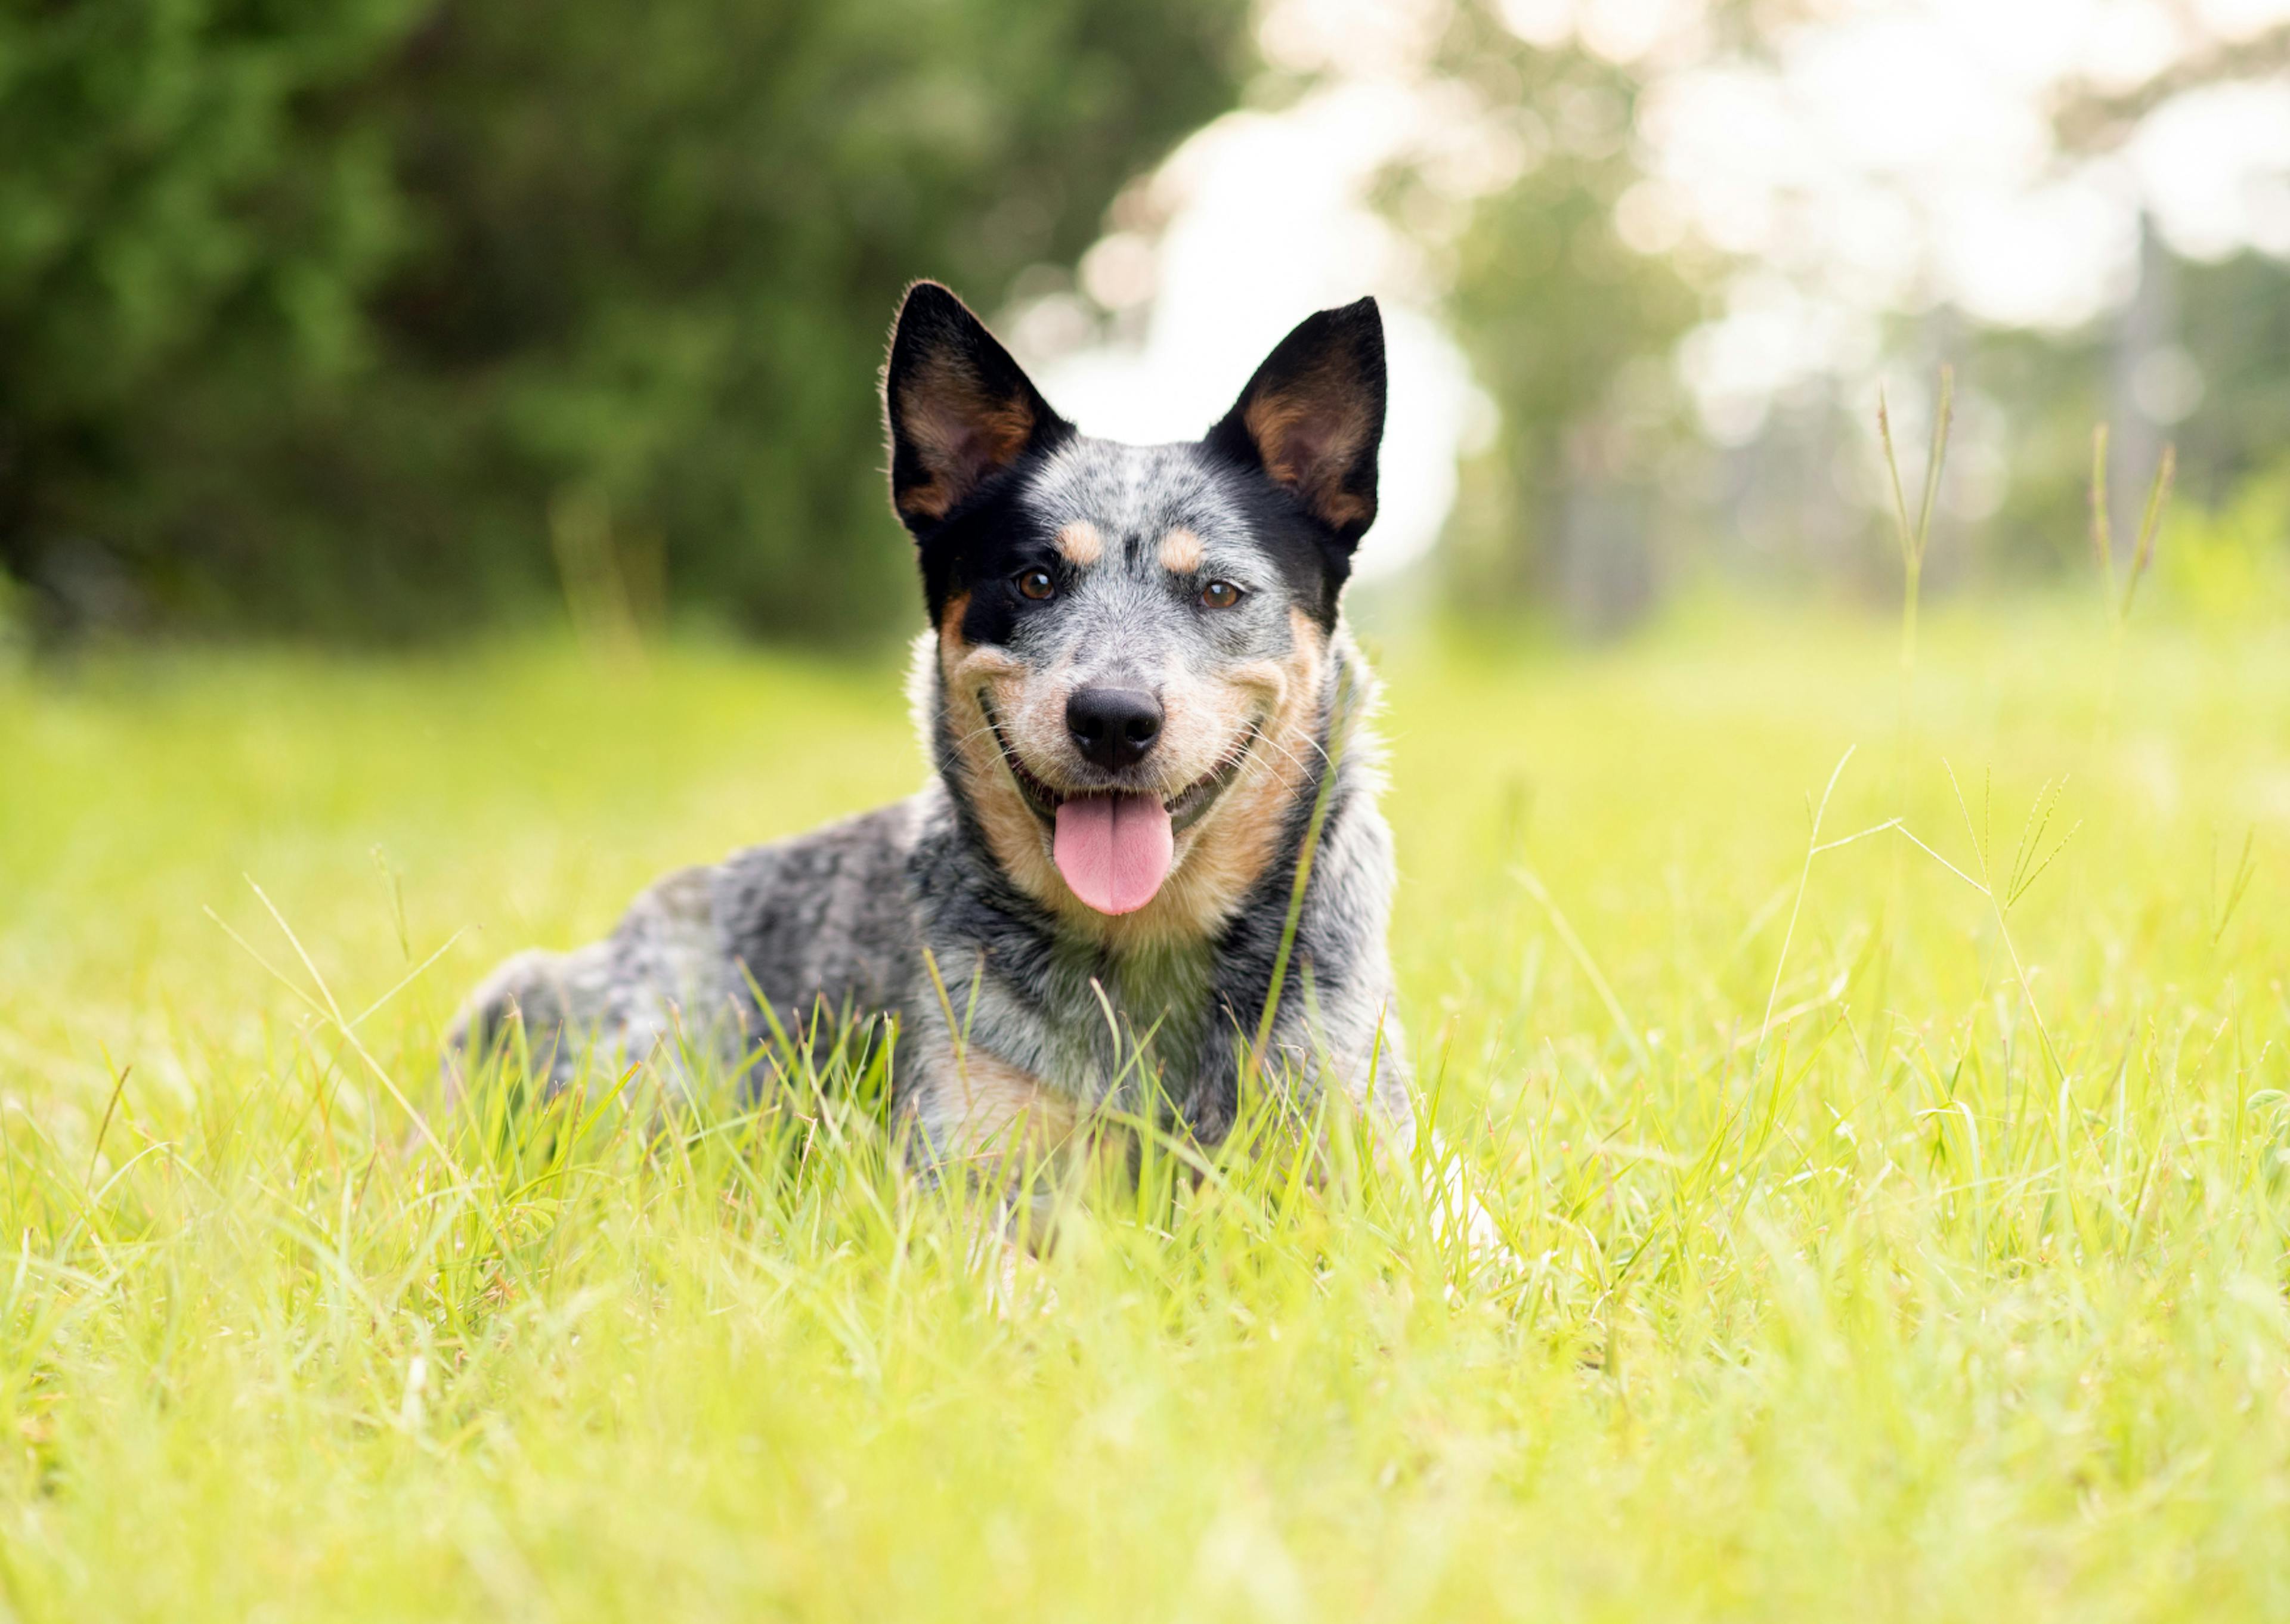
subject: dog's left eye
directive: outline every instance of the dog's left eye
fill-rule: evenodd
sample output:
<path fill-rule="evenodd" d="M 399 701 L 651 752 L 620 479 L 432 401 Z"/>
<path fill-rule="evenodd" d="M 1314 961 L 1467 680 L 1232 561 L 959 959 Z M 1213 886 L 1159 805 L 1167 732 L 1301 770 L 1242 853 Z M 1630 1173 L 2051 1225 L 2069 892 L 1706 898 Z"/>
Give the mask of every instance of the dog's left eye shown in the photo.
<path fill-rule="evenodd" d="M 1206 606 L 1217 609 L 1228 608 L 1237 604 L 1243 596 L 1241 589 L 1232 583 L 1221 580 L 1210 581 L 1201 592 L 1201 602 Z"/>
<path fill-rule="evenodd" d="M 1016 585 L 1021 595 L 1029 600 L 1041 601 L 1048 599 L 1054 590 L 1054 582 L 1047 571 L 1037 568 L 1024 572 L 1017 577 Z"/>

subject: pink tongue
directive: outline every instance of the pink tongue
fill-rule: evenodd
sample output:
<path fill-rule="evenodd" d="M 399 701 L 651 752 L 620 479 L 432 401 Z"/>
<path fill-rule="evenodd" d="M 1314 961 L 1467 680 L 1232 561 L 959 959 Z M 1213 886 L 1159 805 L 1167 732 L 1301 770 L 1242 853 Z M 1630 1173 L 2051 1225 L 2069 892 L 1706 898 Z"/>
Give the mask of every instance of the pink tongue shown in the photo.
<path fill-rule="evenodd" d="M 1157 796 L 1122 795 L 1068 799 L 1057 807 L 1053 850 L 1055 863 L 1075 895 L 1089 907 L 1108 916 L 1136 911 L 1150 901 L 1168 876 L 1173 861 L 1173 836 L 1170 815 Z"/>

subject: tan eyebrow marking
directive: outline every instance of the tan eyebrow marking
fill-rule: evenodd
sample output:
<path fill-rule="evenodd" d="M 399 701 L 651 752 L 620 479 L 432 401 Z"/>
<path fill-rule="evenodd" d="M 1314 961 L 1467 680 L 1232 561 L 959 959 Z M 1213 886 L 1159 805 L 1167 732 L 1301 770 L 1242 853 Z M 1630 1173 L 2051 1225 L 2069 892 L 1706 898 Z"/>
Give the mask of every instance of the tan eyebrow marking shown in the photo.
<path fill-rule="evenodd" d="M 1188 529 L 1180 528 L 1170 531 L 1161 540 L 1159 551 L 1160 562 L 1165 569 L 1176 573 L 1189 573 L 1199 568 L 1204 557 L 1203 545 L 1199 538 Z"/>
<path fill-rule="evenodd" d="M 1057 548 L 1068 561 L 1077 566 L 1087 566 L 1096 564 L 1103 555 L 1102 539 L 1094 525 L 1085 520 L 1071 522 L 1058 532 L 1054 540 Z"/>

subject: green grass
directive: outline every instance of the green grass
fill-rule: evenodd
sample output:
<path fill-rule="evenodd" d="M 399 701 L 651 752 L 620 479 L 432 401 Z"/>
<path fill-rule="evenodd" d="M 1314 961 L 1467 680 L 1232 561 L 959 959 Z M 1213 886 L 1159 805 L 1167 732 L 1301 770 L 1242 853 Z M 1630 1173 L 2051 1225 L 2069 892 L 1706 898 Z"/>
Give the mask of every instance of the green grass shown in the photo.
<path fill-rule="evenodd" d="M 902 793 L 919 780 L 893 675 L 676 646 L 639 671 L 597 669 L 557 647 L 365 666 L 293 656 L 176 655 L 0 679 L 0 1605 L 20 1618 L 2039 1618 L 2273 1617 L 2290 1612 L 2290 1155 L 2283 855 L 2290 819 L 2290 645 L 2279 635 L 2134 628 L 2117 655 L 2096 612 L 1929 619 L 1906 726 L 1891 631 L 1806 619 L 1678 628 L 1652 644 L 1580 659 L 1402 647 L 1387 657 L 1405 1014 L 1442 1124 L 1519 1260 L 1474 1275 L 1395 1176 L 1287 1180 L 1277 1157 L 1231 1165 L 1181 1201 L 1108 1204 L 1071 1222 L 1021 1312 L 997 1312 L 954 1212 L 902 1193 L 863 1100 L 745 1118 L 725 1106 L 667 1136 L 647 1108 L 501 1147 L 452 1131 L 455 1168 L 416 1156 L 382 1077 L 431 1106 L 434 1038 L 463 988 L 508 950 L 593 936 L 657 872 Z M 1810 808 L 1851 746 L 1819 830 L 1823 842 L 1896 819 L 1967 880 L 1889 829 L 1807 859 Z M 362 1011 L 444 945 L 439 960 L 346 1035 L 311 1003 Z M 2006 913 L 1998 902 L 2073 829 Z"/>

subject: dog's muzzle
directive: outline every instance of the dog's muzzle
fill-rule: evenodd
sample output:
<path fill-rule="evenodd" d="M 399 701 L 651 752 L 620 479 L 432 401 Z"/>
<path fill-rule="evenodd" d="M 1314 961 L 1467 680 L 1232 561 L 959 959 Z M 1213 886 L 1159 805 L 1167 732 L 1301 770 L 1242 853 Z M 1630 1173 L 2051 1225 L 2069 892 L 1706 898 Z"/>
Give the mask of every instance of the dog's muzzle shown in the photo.
<path fill-rule="evenodd" d="M 1162 800 L 1171 820 L 1173 834 L 1181 833 L 1200 820 L 1239 773 L 1261 734 L 1261 723 L 1252 721 L 1217 764 L 1175 795 Z M 1054 828 L 1058 806 L 1073 795 L 1109 793 L 1104 790 L 1068 792 L 1056 789 L 1029 768 L 1008 738 L 989 697 L 982 690 L 978 695 L 980 706 L 1004 763 L 1029 809 L 1046 828 Z"/>

